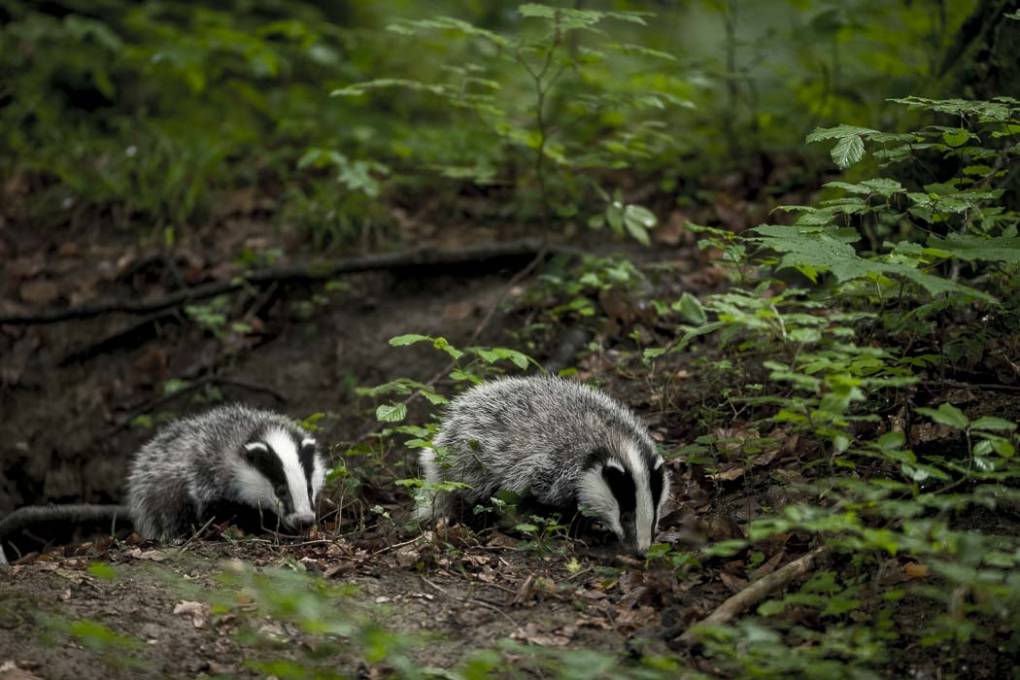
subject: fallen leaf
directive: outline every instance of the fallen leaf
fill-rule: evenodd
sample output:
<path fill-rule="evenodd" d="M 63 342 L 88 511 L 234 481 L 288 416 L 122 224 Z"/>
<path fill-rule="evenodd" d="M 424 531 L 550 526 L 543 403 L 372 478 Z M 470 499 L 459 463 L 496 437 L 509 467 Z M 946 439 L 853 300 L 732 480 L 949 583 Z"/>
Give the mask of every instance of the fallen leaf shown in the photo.
<path fill-rule="evenodd" d="M 34 674 L 27 670 L 19 668 L 14 661 L 5 661 L 0 664 L 0 680 L 41 680 L 40 676 Z"/>
<path fill-rule="evenodd" d="M 709 478 L 718 481 L 733 481 L 743 476 L 746 471 L 744 467 L 736 466 L 717 473 L 708 475 Z"/>
<path fill-rule="evenodd" d="M 32 280 L 21 285 L 19 289 L 19 294 L 22 300 L 29 303 L 41 306 L 45 306 L 50 304 L 58 298 L 60 294 L 59 289 L 55 283 L 45 280 Z"/>
<path fill-rule="evenodd" d="M 420 552 L 412 547 L 407 547 L 396 551 L 395 555 L 398 565 L 402 568 L 408 568 L 420 561 L 421 557 Z"/>
<path fill-rule="evenodd" d="M 144 551 L 140 548 L 137 547 L 126 553 L 131 557 L 135 559 L 159 562 L 166 560 L 168 556 L 162 551 L 154 549 Z"/>
<path fill-rule="evenodd" d="M 562 627 L 554 631 L 546 633 L 541 631 L 538 623 L 532 622 L 526 625 L 524 629 L 520 629 L 511 634 L 512 639 L 540 646 L 549 647 L 560 647 L 568 645 L 576 632 L 576 626 L 570 625 Z"/>
<path fill-rule="evenodd" d="M 652 232 L 652 239 L 657 243 L 672 246 L 676 246 L 682 243 L 692 243 L 694 234 L 685 228 L 689 220 L 685 214 L 675 209 L 670 215 L 667 221 L 663 223 Z"/>
<path fill-rule="evenodd" d="M 268 622 L 259 627 L 258 632 L 260 635 L 275 642 L 284 642 L 287 638 L 286 634 L 283 628 L 279 623 L 272 622 Z"/>
<path fill-rule="evenodd" d="M 173 611 L 173 615 L 186 615 L 191 617 L 194 628 L 203 628 L 207 623 L 211 608 L 208 603 L 192 601 L 183 601 L 176 605 Z"/>
<path fill-rule="evenodd" d="M 476 306 L 473 301 L 464 301 L 447 304 L 443 309 L 442 316 L 447 321 L 461 321 L 467 319 L 474 313 Z"/>
<path fill-rule="evenodd" d="M 616 628 L 622 632 L 631 632 L 640 628 L 643 628 L 659 620 L 655 609 L 650 606 L 643 606 L 635 609 L 618 609 L 615 618 Z"/>
<path fill-rule="evenodd" d="M 782 562 L 785 556 L 785 550 L 779 550 L 770 558 L 751 572 L 749 575 L 752 582 L 774 571 Z"/>
<path fill-rule="evenodd" d="M 924 578 L 929 575 L 929 568 L 923 564 L 913 562 L 909 562 L 904 565 L 904 571 L 907 576 L 912 579 Z"/>
<path fill-rule="evenodd" d="M 745 589 L 748 584 L 747 580 L 730 574 L 724 571 L 720 571 L 719 574 L 720 578 L 729 590 L 735 593 L 739 592 Z"/>
<path fill-rule="evenodd" d="M 341 562 L 328 567 L 323 573 L 323 578 L 331 578 L 335 576 L 341 575 L 341 576 L 351 571 L 355 568 L 355 562 Z"/>

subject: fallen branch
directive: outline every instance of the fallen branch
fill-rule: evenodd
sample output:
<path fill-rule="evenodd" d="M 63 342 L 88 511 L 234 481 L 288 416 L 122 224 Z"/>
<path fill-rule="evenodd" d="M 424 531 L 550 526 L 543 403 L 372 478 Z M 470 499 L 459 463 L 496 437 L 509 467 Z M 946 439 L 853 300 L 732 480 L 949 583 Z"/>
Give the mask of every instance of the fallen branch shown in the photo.
<path fill-rule="evenodd" d="M 7 564 L 2 545 L 4 538 L 35 524 L 58 521 L 70 524 L 85 522 L 111 521 L 111 534 L 118 517 L 129 518 L 126 506 L 116 505 L 69 504 L 65 505 L 28 506 L 17 509 L 0 519 L 0 564 Z"/>
<path fill-rule="evenodd" d="M 297 283 L 327 280 L 343 274 L 385 270 L 448 267 L 490 263 L 494 261 L 532 257 L 542 252 L 573 252 L 568 249 L 549 249 L 536 239 L 524 239 L 516 241 L 452 250 L 439 250 L 428 248 L 392 253 L 376 254 L 308 264 L 266 268 L 226 281 L 213 282 L 181 290 L 153 299 L 136 301 L 126 300 L 103 301 L 69 308 L 48 310 L 36 313 L 0 315 L 0 325 L 50 324 L 70 320 L 85 319 L 116 312 L 135 314 L 147 314 L 210 298 L 246 287 L 256 287 L 273 283 Z"/>
<path fill-rule="evenodd" d="M 727 599 L 706 618 L 690 627 L 678 638 L 682 644 L 691 645 L 697 642 L 700 636 L 696 631 L 699 626 L 725 625 L 742 613 L 761 601 L 770 594 L 809 572 L 817 560 L 829 552 L 829 546 L 823 545 L 750 584 L 746 588 Z M 668 631 L 666 637 L 673 637 L 669 633 L 674 631 Z"/>

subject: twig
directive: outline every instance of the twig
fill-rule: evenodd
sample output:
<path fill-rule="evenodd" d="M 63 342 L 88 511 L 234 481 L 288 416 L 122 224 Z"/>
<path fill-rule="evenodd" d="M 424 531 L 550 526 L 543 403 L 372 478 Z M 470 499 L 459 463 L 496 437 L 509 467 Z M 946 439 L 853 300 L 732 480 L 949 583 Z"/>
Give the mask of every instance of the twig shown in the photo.
<path fill-rule="evenodd" d="M 690 628 L 680 636 L 679 641 L 690 646 L 698 641 L 700 635 L 695 631 L 699 626 L 725 625 L 746 610 L 759 602 L 772 592 L 785 586 L 795 579 L 809 572 L 817 560 L 829 552 L 830 546 L 823 545 L 752 583 L 742 590 L 726 600 L 707 617 Z M 670 638 L 678 631 L 670 628 L 664 636 Z"/>
<path fill-rule="evenodd" d="M 81 347 L 72 351 L 59 360 L 58 365 L 63 366 L 84 362 L 102 354 L 124 347 L 137 347 L 149 339 L 157 335 L 158 329 L 161 323 L 168 323 L 179 318 L 176 310 L 171 309 L 157 312 L 137 320 L 97 341 Z"/>
<path fill-rule="evenodd" d="M 214 515 L 207 520 L 198 530 L 194 531 L 184 544 L 180 545 L 179 551 L 184 552 L 196 538 L 206 531 L 213 522 L 217 519 Z"/>
<path fill-rule="evenodd" d="M 409 545 L 413 544 L 422 539 L 424 535 L 419 535 L 410 540 L 395 544 L 389 545 L 373 553 L 374 556 Z"/>
<path fill-rule="evenodd" d="M 178 291 L 153 299 L 137 301 L 125 300 L 109 300 L 62 309 L 54 309 L 33 313 L 0 315 L 0 324 L 22 325 L 55 323 L 70 320 L 91 318 L 113 312 L 146 314 L 217 296 L 243 288 L 277 283 L 297 283 L 327 280 L 342 274 L 372 271 L 426 267 L 432 268 L 489 262 L 504 259 L 522 258 L 550 249 L 537 239 L 523 239 L 504 243 L 451 250 L 439 250 L 428 248 L 280 267 L 272 267 L 254 271 L 227 281 L 218 281 Z M 563 252 L 573 252 L 567 248 L 556 248 Z"/>

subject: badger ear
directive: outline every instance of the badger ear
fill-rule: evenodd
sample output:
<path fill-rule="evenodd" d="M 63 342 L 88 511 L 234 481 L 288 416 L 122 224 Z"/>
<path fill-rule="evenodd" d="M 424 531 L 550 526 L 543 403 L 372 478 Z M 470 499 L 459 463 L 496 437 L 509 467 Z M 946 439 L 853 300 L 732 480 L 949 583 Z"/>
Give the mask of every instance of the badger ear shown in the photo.
<path fill-rule="evenodd" d="M 246 443 L 242 449 L 242 454 L 248 461 L 252 461 L 269 453 L 270 451 L 268 445 L 260 440 Z"/>
<path fill-rule="evenodd" d="M 584 469 L 593 469 L 603 467 L 610 458 L 608 450 L 602 447 L 591 450 L 586 457 L 585 462 Z"/>

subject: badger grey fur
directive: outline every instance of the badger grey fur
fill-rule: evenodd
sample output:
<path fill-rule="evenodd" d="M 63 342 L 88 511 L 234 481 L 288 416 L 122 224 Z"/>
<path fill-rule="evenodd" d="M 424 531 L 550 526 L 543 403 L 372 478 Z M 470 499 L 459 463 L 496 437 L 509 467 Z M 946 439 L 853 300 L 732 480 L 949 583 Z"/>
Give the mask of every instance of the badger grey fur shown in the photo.
<path fill-rule="evenodd" d="M 315 521 L 313 508 L 324 481 L 325 466 L 316 440 L 294 420 L 275 412 L 236 405 L 215 408 L 202 414 L 172 422 L 139 450 L 130 470 L 126 505 L 92 505 L 86 504 L 21 507 L 0 520 L 0 539 L 39 522 L 64 522 L 70 524 L 129 518 L 138 532 L 147 539 L 174 540 L 187 534 L 211 511 L 223 505 L 252 509 L 276 518 L 285 528 L 296 530 Z M 1 542 L 0 565 L 6 564 Z"/>
<path fill-rule="evenodd" d="M 444 481 L 467 483 L 472 488 L 464 492 L 441 492 L 427 486 L 419 493 L 416 515 L 421 520 L 431 520 L 451 514 L 452 493 L 457 493 L 470 503 L 486 499 L 503 489 L 564 510 L 578 509 L 603 523 L 629 548 L 643 553 L 652 542 L 662 508 L 669 495 L 669 476 L 643 424 L 627 407 L 607 395 L 583 385 L 552 377 L 503 378 L 476 386 L 452 400 L 432 449 L 423 449 L 419 459 L 427 481 L 433 484 Z"/>
<path fill-rule="evenodd" d="M 271 513 L 288 529 L 297 529 L 315 522 L 313 507 L 324 480 L 325 467 L 315 439 L 294 420 L 274 412 L 234 405 L 217 408 L 196 416 L 172 422 L 140 449 L 132 465 L 128 480 L 127 506 L 136 530 L 145 538 L 165 540 L 183 537 L 213 507 L 221 503 L 230 503 Z"/>

